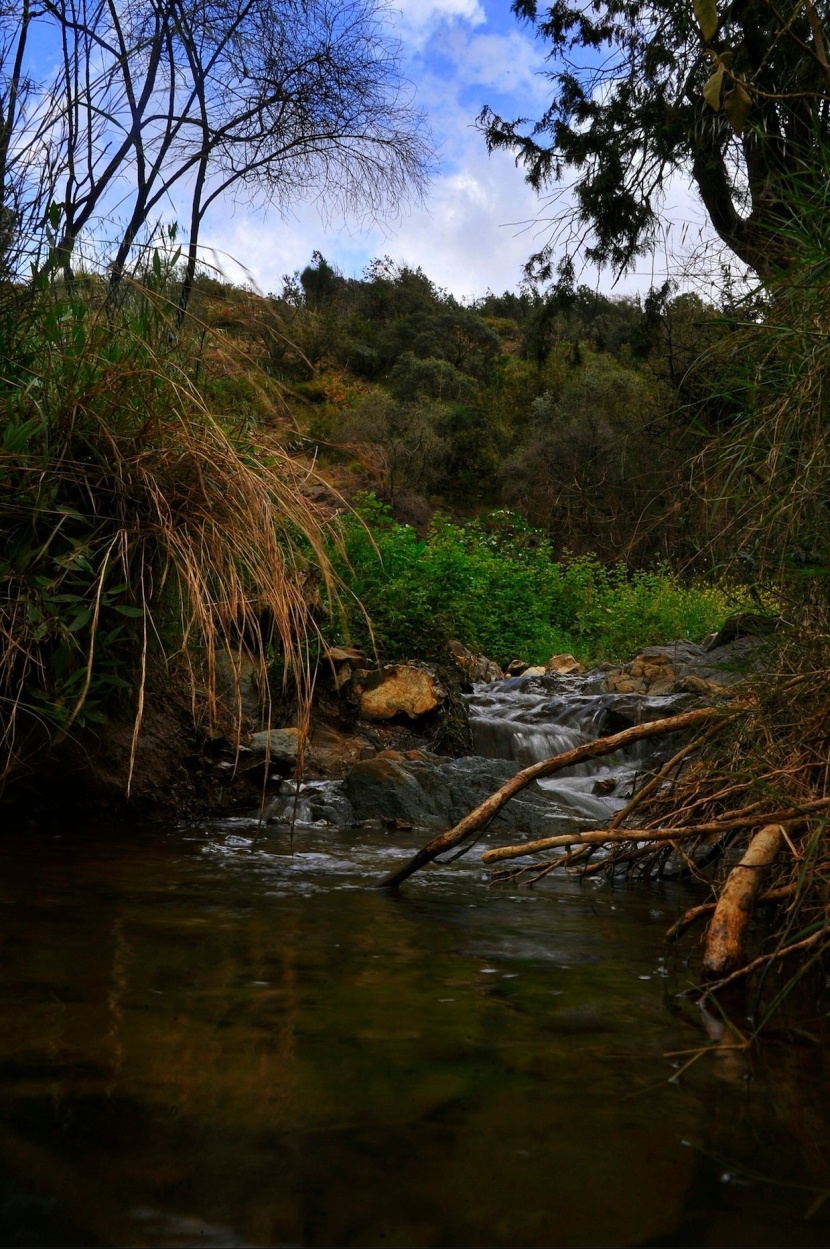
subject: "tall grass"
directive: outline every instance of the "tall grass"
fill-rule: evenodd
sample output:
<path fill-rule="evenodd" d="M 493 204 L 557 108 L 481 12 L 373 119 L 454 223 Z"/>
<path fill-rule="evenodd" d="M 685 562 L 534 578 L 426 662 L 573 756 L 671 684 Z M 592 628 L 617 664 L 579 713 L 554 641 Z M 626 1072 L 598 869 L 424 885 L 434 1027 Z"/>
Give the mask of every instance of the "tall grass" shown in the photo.
<path fill-rule="evenodd" d="M 96 281 L 5 289 L 1 298 L 2 342 L 0 361 L 0 778 L 8 775 L 26 754 L 84 724 L 100 722 L 115 701 L 131 708 L 138 733 L 150 666 L 171 665 L 186 673 L 196 711 L 216 717 L 216 657 L 223 648 L 238 666 L 246 653 L 255 660 L 267 701 L 266 666 L 276 653 L 298 677 L 302 703 L 308 701 L 307 651 L 313 601 L 321 578 L 335 597 L 320 515 L 301 493 L 307 474 L 281 448 L 278 431 L 255 430 L 212 416 L 196 382 L 205 326 L 192 322 L 176 327 L 174 302 L 166 298 L 163 273 L 133 288 L 116 315 L 106 310 Z"/>

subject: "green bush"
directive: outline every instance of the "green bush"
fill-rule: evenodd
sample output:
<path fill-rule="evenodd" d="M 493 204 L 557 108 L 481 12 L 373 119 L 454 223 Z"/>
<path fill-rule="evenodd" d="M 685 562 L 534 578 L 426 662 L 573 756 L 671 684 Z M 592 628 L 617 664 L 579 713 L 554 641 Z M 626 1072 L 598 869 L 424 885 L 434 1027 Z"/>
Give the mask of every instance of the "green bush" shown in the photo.
<path fill-rule="evenodd" d="M 630 575 L 621 564 L 608 569 L 591 555 L 554 560 L 549 542 L 515 515 L 504 511 L 461 526 L 437 516 L 426 540 L 420 540 L 413 529 L 393 521 L 386 506 L 370 496 L 362 501 L 357 514 L 344 519 L 345 564 L 340 572 L 355 598 L 340 623 L 343 636 L 365 645 L 373 641 L 381 655 L 429 658 L 442 654 L 449 638 L 456 637 L 472 650 L 486 653 L 504 665 L 517 656 L 533 663 L 544 663 L 552 653 L 570 651 L 585 663 L 626 659 L 640 647 L 684 637 L 697 641 L 720 625 L 727 614 L 743 601 L 740 593 L 712 585 L 682 583 L 665 565 Z"/>

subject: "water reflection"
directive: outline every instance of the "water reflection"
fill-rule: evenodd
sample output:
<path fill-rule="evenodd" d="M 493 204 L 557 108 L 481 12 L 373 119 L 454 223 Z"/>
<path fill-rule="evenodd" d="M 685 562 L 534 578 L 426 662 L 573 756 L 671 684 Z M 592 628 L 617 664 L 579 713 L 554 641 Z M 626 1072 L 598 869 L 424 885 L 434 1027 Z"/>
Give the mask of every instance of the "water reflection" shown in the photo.
<path fill-rule="evenodd" d="M 553 883 L 543 891 L 490 892 L 474 858 L 425 874 L 398 898 L 364 889 L 414 848 L 400 834 L 299 832 L 293 857 L 278 832 L 253 843 L 253 827 L 239 822 L 183 833 L 7 838 L 0 892 L 0 1205 L 4 1243 L 257 1244 L 825 1244 L 830 1227 L 825 1210 L 804 1223 L 810 1193 L 740 1180 L 744 1171 L 813 1187 L 830 1183 L 825 1052 L 817 1046 L 770 1045 L 762 1052 L 705 1054 L 674 1086 L 671 1052 L 712 1045 L 699 1009 L 675 996 L 687 973 L 659 962 L 661 934 L 685 900 L 674 894 Z"/>

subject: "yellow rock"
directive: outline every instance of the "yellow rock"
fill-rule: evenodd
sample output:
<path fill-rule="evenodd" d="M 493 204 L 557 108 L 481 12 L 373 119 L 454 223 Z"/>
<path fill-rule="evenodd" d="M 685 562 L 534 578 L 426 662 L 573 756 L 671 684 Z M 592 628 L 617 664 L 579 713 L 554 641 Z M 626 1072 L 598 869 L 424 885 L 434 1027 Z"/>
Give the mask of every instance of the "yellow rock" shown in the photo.
<path fill-rule="evenodd" d="M 546 670 L 552 672 L 564 675 L 578 674 L 585 671 L 584 667 L 572 654 L 566 653 L 552 655 L 546 665 Z"/>
<path fill-rule="evenodd" d="M 402 713 L 413 719 L 435 709 L 445 694 L 428 671 L 403 664 L 386 666 L 377 672 L 369 674 L 360 697 L 360 715 L 371 720 L 391 719 Z"/>

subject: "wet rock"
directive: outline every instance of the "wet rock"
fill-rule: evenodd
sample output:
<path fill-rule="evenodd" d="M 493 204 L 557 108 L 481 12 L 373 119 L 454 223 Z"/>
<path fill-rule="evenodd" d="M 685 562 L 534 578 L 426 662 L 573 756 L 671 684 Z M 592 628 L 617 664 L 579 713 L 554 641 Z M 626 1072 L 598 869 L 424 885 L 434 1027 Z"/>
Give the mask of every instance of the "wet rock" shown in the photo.
<path fill-rule="evenodd" d="M 744 635 L 719 646 L 711 645 L 707 648 L 685 641 L 645 648 L 628 663 L 607 673 L 603 687 L 611 693 L 655 696 L 688 693 L 717 698 L 727 696 L 728 687 L 738 683 L 755 664 L 754 654 L 760 642 L 756 636 Z"/>
<path fill-rule="evenodd" d="M 510 662 L 505 670 L 505 677 L 515 677 L 524 674 L 530 666 L 526 661 L 517 658 Z"/>
<path fill-rule="evenodd" d="M 350 772 L 344 782 L 344 792 L 352 807 L 356 820 L 376 819 L 403 820 L 416 824 L 431 823 L 432 812 L 410 764 L 403 760 L 386 757 L 359 762 Z"/>
<path fill-rule="evenodd" d="M 482 654 L 475 654 L 470 651 L 457 640 L 451 640 L 448 644 L 448 648 L 455 663 L 470 680 L 476 683 L 503 679 L 504 674 L 500 666 L 488 657 Z"/>
<path fill-rule="evenodd" d="M 376 672 L 364 672 L 360 674 L 360 715 L 367 720 L 390 720 L 403 714 L 414 720 L 435 710 L 443 701 L 446 694 L 433 672 L 428 667 L 409 664 L 385 665 Z"/>
<path fill-rule="evenodd" d="M 437 830 L 450 828 L 518 771 L 519 765 L 510 760 L 470 757 L 437 763 L 421 760 L 386 757 L 359 763 L 347 776 L 343 788 L 358 821 L 377 819 L 385 821 L 405 820 L 416 826 Z M 590 825 L 591 819 L 577 817 L 572 808 L 559 803 L 534 783 L 508 803 L 493 821 L 492 828 L 501 833 L 524 833 L 530 836 L 542 836 Z"/>
<path fill-rule="evenodd" d="M 636 725 L 680 714 L 696 705 L 696 699 L 688 692 L 669 695 L 653 696 L 634 694 L 609 694 L 603 705 L 601 724 L 602 732 L 607 734 L 619 732 Z"/>
<path fill-rule="evenodd" d="M 292 782 L 284 782 L 279 793 L 268 802 L 261 814 L 266 823 L 325 824 L 340 828 L 354 825 L 354 816 L 351 805 L 343 791 L 342 782 L 312 781 L 297 786 Z"/>

